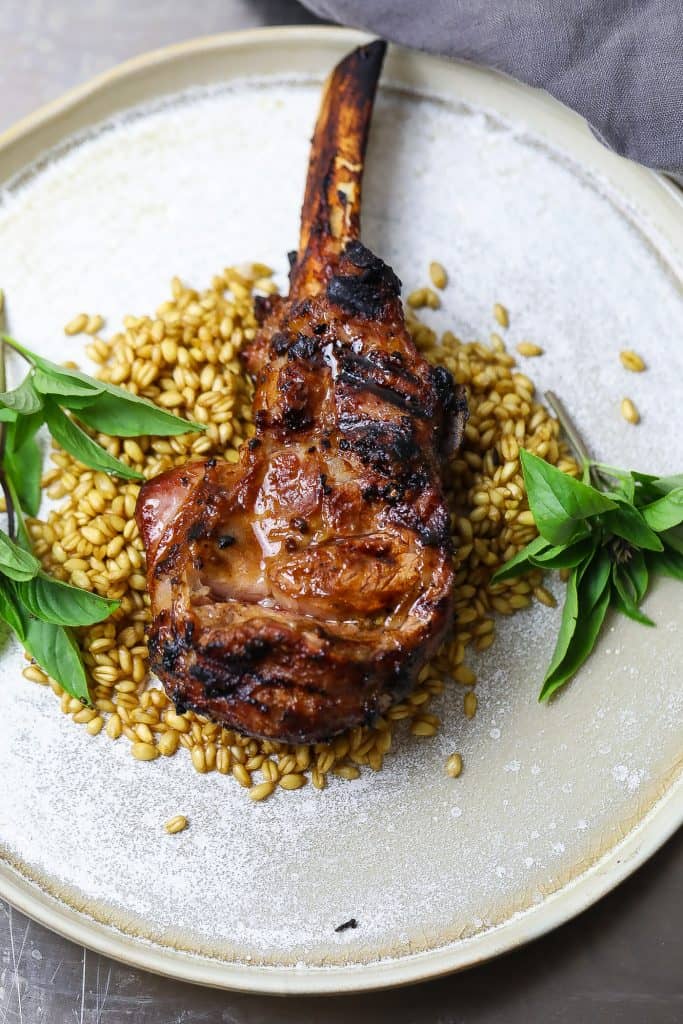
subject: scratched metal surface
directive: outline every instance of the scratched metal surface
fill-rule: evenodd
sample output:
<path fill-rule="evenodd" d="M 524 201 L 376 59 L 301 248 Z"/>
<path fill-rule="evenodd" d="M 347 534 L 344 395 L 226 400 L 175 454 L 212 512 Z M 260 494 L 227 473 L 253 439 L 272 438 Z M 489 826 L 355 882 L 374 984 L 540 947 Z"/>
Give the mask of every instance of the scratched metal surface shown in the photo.
<path fill-rule="evenodd" d="M 466 974 L 399 991 L 354 997 L 287 1000 L 213 992 L 136 971 L 69 943 L 0 902 L 0 1024 L 118 1024 L 123 1021 L 150 1024 L 278 1024 L 303 1021 L 336 1024 L 348 1021 L 405 1024 L 479 1022 L 583 1024 L 598 1021 L 632 1024 L 679 1024 L 683 1019 L 683 960 L 680 943 L 680 924 L 683 908 L 683 832 L 634 877 L 589 912 L 534 945 Z M 194 5 L 175 0 L 159 4 L 143 0 L 98 0 L 87 5 L 71 0 L 2 0 L 0 7 L 0 129 L 75 84 L 133 54 L 193 36 L 253 25 L 309 21 L 307 13 L 291 0 L 206 0 Z"/>

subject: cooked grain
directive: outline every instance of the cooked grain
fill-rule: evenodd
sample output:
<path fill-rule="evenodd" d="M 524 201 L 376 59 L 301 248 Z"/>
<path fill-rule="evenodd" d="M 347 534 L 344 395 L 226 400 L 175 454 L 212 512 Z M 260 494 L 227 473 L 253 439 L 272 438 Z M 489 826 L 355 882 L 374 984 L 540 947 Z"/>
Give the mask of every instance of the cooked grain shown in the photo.
<path fill-rule="evenodd" d="M 635 425 L 640 422 L 640 415 L 633 401 L 629 398 L 624 398 L 621 403 L 620 407 L 623 418 L 630 423 Z"/>
<path fill-rule="evenodd" d="M 471 719 L 475 716 L 478 703 L 478 699 L 474 691 L 470 691 L 465 694 L 463 705 L 466 717 Z"/>
<path fill-rule="evenodd" d="M 134 739 L 131 748 L 131 752 L 134 758 L 143 761 L 148 761 L 156 759 L 159 755 L 157 748 L 151 743 L 141 742 Z"/>
<path fill-rule="evenodd" d="M 443 289 L 446 287 L 448 280 L 447 272 L 441 263 L 434 261 L 429 264 L 429 275 L 433 285 L 439 289 Z"/>
<path fill-rule="evenodd" d="M 542 347 L 529 341 L 523 341 L 517 344 L 516 349 L 519 354 L 525 357 L 534 357 L 542 355 L 544 351 Z"/>
<path fill-rule="evenodd" d="M 632 350 L 622 350 L 620 353 L 620 359 L 624 367 L 631 372 L 643 372 L 646 368 L 646 364 L 639 354 Z"/>
<path fill-rule="evenodd" d="M 64 333 L 67 335 L 75 335 L 83 332 L 88 322 L 88 314 L 82 313 L 74 317 L 64 328 Z"/>
<path fill-rule="evenodd" d="M 188 820 L 184 815 L 178 814 L 166 822 L 164 826 L 165 831 L 169 834 L 176 834 L 186 829 L 188 825 Z"/>
<path fill-rule="evenodd" d="M 499 303 L 496 303 L 493 308 L 494 317 L 502 328 L 508 328 L 510 322 L 509 317 L 509 313 L 506 307 Z"/>
<path fill-rule="evenodd" d="M 250 788 L 249 795 L 250 799 L 256 802 L 262 801 L 272 794 L 275 788 L 275 782 L 267 781 Z"/>
<path fill-rule="evenodd" d="M 441 304 L 432 288 L 419 288 L 408 297 L 407 324 L 419 349 L 432 361 L 446 367 L 467 390 L 470 412 L 464 447 L 451 462 L 445 485 L 452 510 L 456 599 L 453 632 L 430 665 L 425 668 L 413 693 L 370 727 L 358 728 L 328 744 L 292 745 L 250 740 L 190 712 L 179 716 L 165 693 L 148 679 L 145 628 L 151 620 L 144 571 L 144 553 L 134 517 L 139 484 L 87 470 L 57 448 L 42 483 L 63 506 L 48 513 L 47 521 L 28 521 L 34 545 L 47 570 L 60 579 L 121 600 L 121 608 L 107 621 L 77 632 L 91 680 L 95 709 L 85 709 L 32 664 L 24 670 L 27 678 L 51 685 L 64 711 L 94 733 L 103 729 L 112 740 L 125 735 L 137 760 L 151 760 L 187 749 L 196 771 L 229 774 L 259 800 L 279 788 L 300 788 L 309 777 L 315 789 L 324 790 L 330 773 L 342 779 L 356 779 L 362 770 L 380 770 L 397 730 L 428 738 L 438 731 L 441 721 L 427 709 L 449 679 L 471 687 L 477 679 L 465 662 L 468 647 L 484 650 L 495 641 L 491 610 L 507 616 L 530 604 L 533 598 L 549 604 L 540 572 L 492 586 L 491 573 L 536 535 L 526 500 L 518 452 L 523 446 L 576 476 L 577 468 L 559 434 L 558 424 L 535 398 L 534 383 L 518 370 L 499 333 L 491 336 L 491 345 L 462 341 L 450 330 L 440 337 L 411 310 Z M 255 331 L 252 291 L 272 292 L 268 267 L 256 266 L 225 269 L 202 294 L 173 279 L 171 300 L 161 305 L 155 317 L 126 317 L 123 329 L 108 339 L 92 338 L 88 352 L 99 362 L 99 376 L 207 425 L 205 435 L 118 440 L 96 435 L 101 444 L 149 477 L 197 457 L 212 455 L 237 462 L 239 446 L 253 434 L 250 385 L 237 358 L 242 345 Z M 508 311 L 497 303 L 493 314 L 502 328 L 510 325 Z M 66 326 L 81 331 L 95 322 L 83 314 Z M 464 697 L 465 715 L 476 712 L 476 696 L 470 690 Z M 430 265 L 431 283 L 440 288 L 443 277 Z M 263 781 L 255 785 L 251 772 L 261 772 Z"/>

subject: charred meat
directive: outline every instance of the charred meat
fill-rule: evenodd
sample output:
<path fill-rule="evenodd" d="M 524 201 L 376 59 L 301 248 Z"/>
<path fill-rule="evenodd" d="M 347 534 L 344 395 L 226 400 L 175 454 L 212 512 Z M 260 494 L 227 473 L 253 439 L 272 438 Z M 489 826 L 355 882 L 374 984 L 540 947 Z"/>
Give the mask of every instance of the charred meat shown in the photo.
<path fill-rule="evenodd" d="M 445 633 L 451 613 L 453 577 L 448 513 L 440 475 L 442 462 L 459 444 L 466 414 L 465 398 L 444 369 L 432 367 L 420 356 L 406 330 L 397 275 L 359 242 L 360 186 L 371 111 L 386 44 L 378 42 L 357 49 L 339 64 L 327 83 L 312 145 L 299 248 L 291 267 L 289 296 L 262 300 L 257 311 L 261 329 L 243 356 L 254 383 L 255 436 L 242 447 L 238 465 L 215 460 L 189 464 L 150 480 L 141 490 L 137 514 L 146 549 L 153 618 L 150 634 L 151 663 L 179 708 L 191 708 L 246 734 L 295 742 L 316 741 L 368 721 L 406 694 Z"/>

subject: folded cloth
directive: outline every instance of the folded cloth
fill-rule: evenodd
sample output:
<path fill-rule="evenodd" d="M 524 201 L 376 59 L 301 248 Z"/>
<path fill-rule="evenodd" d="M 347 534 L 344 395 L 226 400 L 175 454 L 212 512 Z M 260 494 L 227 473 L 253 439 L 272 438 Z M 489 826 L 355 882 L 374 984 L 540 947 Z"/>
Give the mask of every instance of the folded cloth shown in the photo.
<path fill-rule="evenodd" d="M 683 0 L 303 0 L 308 7 L 323 18 L 366 29 L 394 42 L 450 57 L 461 58 L 495 68 L 536 87 L 541 87 L 584 116 L 600 139 L 620 154 L 647 165 L 680 176 L 683 172 Z"/>

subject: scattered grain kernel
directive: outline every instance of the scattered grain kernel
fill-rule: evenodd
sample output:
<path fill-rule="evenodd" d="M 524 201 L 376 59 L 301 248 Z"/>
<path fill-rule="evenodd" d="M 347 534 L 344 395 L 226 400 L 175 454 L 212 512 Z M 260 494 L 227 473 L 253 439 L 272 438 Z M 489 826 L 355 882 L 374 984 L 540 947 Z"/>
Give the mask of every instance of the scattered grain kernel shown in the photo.
<path fill-rule="evenodd" d="M 133 757 L 141 761 L 150 761 L 155 759 L 159 756 L 159 752 L 155 746 L 151 743 L 141 742 L 133 742 L 131 746 L 131 752 Z"/>
<path fill-rule="evenodd" d="M 191 757 L 193 766 L 198 773 L 202 774 L 207 772 L 206 758 L 204 748 L 198 745 L 192 746 Z"/>
<path fill-rule="evenodd" d="M 430 722 L 425 721 L 421 719 L 416 719 L 411 725 L 411 733 L 416 736 L 429 737 L 436 735 L 437 727 Z"/>
<path fill-rule="evenodd" d="M 281 777 L 279 781 L 280 787 L 286 790 L 295 790 L 303 787 L 306 783 L 306 778 L 303 774 L 297 773 L 291 773 Z"/>
<path fill-rule="evenodd" d="M 118 714 L 112 714 L 108 720 L 105 727 L 105 731 L 110 738 L 115 740 L 120 737 L 122 730 L 122 724 L 121 719 Z"/>
<path fill-rule="evenodd" d="M 169 729 L 159 737 L 157 744 L 160 753 L 164 756 L 172 756 L 177 751 L 180 741 L 180 733 L 173 729 Z"/>
<path fill-rule="evenodd" d="M 270 781 L 265 781 L 251 788 L 249 792 L 249 798 L 256 802 L 262 801 L 271 795 L 275 788 L 276 784 Z"/>
<path fill-rule="evenodd" d="M 413 309 L 421 308 L 427 305 L 426 288 L 419 288 L 410 292 L 406 300 L 409 307 Z"/>
<path fill-rule="evenodd" d="M 540 585 L 535 587 L 533 591 L 534 595 L 540 602 L 549 607 L 556 607 L 557 602 L 554 596 L 543 586 Z"/>
<path fill-rule="evenodd" d="M 429 275 L 432 282 L 436 288 L 443 289 L 446 287 L 448 280 L 447 272 L 441 263 L 434 261 L 429 264 Z"/>
<path fill-rule="evenodd" d="M 87 321 L 83 329 L 84 333 L 91 335 L 95 335 L 104 325 L 104 319 L 100 314 L 96 314 L 87 318 Z"/>
<path fill-rule="evenodd" d="M 635 405 L 632 400 L 628 398 L 624 398 L 621 403 L 621 414 L 626 421 L 634 425 L 640 423 L 640 415 Z"/>
<path fill-rule="evenodd" d="M 643 372 L 646 368 L 646 364 L 639 354 L 632 350 L 622 350 L 620 353 L 620 359 L 624 368 L 632 372 Z"/>
<path fill-rule="evenodd" d="M 525 357 L 534 357 L 542 355 L 544 353 L 544 349 L 540 346 L 530 341 L 522 341 L 516 345 L 516 349 L 519 354 Z"/>
<path fill-rule="evenodd" d="M 64 333 L 67 335 L 75 335 L 83 332 L 88 322 L 88 314 L 82 313 L 74 317 L 64 328 Z"/>
<path fill-rule="evenodd" d="M 355 780 L 360 776 L 360 772 L 358 768 L 352 765 L 341 764 L 343 765 L 335 765 L 332 769 L 332 774 L 347 781 Z"/>
<path fill-rule="evenodd" d="M 90 720 L 86 726 L 86 731 L 92 736 L 98 735 L 104 725 L 104 719 L 98 715 Z"/>
<path fill-rule="evenodd" d="M 450 755 L 446 762 L 446 771 L 449 776 L 453 778 L 459 777 L 462 771 L 463 765 L 462 756 L 457 752 Z"/>
<path fill-rule="evenodd" d="M 472 719 L 475 715 L 477 710 L 478 700 L 476 695 L 473 691 L 469 691 L 464 698 L 464 712 L 467 718 Z"/>
<path fill-rule="evenodd" d="M 470 686 L 476 684 L 476 675 L 472 669 L 464 665 L 460 664 L 453 671 L 453 677 L 459 684 Z"/>
<path fill-rule="evenodd" d="M 252 779 L 250 774 L 246 768 L 241 764 L 238 763 L 233 765 L 232 770 L 232 774 L 239 784 L 245 788 L 248 788 L 252 786 Z"/>
<path fill-rule="evenodd" d="M 43 685 L 47 684 L 49 678 L 35 665 L 29 665 L 27 668 L 23 669 L 22 674 L 25 678 Z"/>
<path fill-rule="evenodd" d="M 508 328 L 510 322 L 509 313 L 506 307 L 499 303 L 496 303 L 493 308 L 493 313 L 496 320 L 503 329 Z"/>
<path fill-rule="evenodd" d="M 184 815 L 178 814 L 166 822 L 164 826 L 165 831 L 169 834 L 176 834 L 184 830 L 188 827 L 188 820 Z"/>

